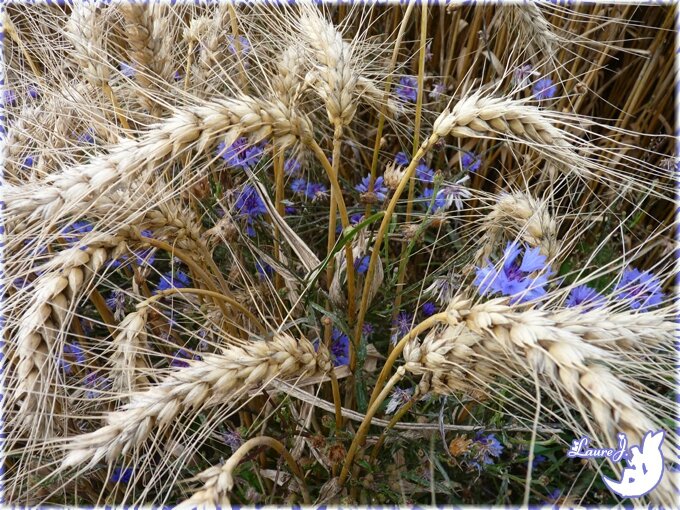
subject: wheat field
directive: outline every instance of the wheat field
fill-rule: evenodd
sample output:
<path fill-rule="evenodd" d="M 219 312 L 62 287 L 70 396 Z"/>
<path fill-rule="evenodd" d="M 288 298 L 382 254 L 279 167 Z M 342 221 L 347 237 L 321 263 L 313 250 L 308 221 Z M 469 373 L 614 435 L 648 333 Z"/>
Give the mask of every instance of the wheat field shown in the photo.
<path fill-rule="evenodd" d="M 678 504 L 675 319 L 677 177 L 675 98 L 676 7 L 669 3 L 314 3 L 9 1 L 2 5 L 2 321 L 2 493 L 4 505 L 74 507 L 140 505 L 192 508 L 237 505 L 659 505 L 672 508 Z M 602 475 L 618 480 L 625 465 L 610 460 L 566 458 L 571 442 L 586 435 L 597 449 L 616 445 L 619 432 L 638 445 L 647 431 L 664 429 L 665 473 L 658 486 L 641 498 L 619 498 L 604 485 Z"/>

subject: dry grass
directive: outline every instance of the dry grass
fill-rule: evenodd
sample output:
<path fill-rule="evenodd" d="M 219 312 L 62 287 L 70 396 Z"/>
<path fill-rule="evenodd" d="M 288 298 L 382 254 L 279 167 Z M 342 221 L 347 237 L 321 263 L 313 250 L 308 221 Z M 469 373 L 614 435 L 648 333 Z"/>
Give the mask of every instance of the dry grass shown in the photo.
<path fill-rule="evenodd" d="M 648 429 L 666 429 L 664 481 L 643 500 L 674 507 L 678 483 L 672 470 L 678 449 L 674 392 L 676 153 L 672 114 L 674 6 L 513 4 L 427 6 L 299 5 L 31 4 L 9 3 L 4 16 L 3 134 L 4 390 L 4 491 L 7 504 L 67 506 L 100 505 L 342 504 L 617 504 L 599 475 L 619 476 L 621 464 L 564 458 L 571 440 L 587 434 L 598 447 L 612 446 L 621 431 L 636 443 Z"/>

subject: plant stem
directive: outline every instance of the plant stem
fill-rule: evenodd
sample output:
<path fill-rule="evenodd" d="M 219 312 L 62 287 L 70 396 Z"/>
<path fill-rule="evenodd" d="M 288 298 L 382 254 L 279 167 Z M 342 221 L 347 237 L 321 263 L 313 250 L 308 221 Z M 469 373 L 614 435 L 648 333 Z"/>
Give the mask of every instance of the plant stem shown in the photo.
<path fill-rule="evenodd" d="M 348 476 L 355 454 L 365 438 L 372 419 L 376 413 L 380 405 L 394 385 L 404 376 L 405 372 L 404 367 L 400 367 L 397 371 L 387 383 L 377 399 L 369 408 L 363 421 L 353 440 L 347 453 L 346 459 L 339 477 L 338 482 L 339 486 L 343 486 Z"/>

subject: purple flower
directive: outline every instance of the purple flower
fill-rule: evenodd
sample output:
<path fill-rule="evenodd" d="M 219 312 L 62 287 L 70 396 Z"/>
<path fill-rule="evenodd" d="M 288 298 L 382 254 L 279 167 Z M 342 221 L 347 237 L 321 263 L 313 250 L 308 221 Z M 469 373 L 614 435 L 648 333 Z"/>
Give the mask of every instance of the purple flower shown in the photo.
<path fill-rule="evenodd" d="M 173 73 L 173 77 L 175 81 L 179 81 L 181 80 L 183 76 L 180 70 L 176 70 L 174 74 Z"/>
<path fill-rule="evenodd" d="M 15 91 L 12 89 L 5 89 L 2 93 L 2 102 L 3 106 L 13 106 L 16 104 L 17 100 Z"/>
<path fill-rule="evenodd" d="M 263 260 L 258 260 L 255 264 L 256 270 L 260 279 L 266 279 L 273 274 L 274 270 L 268 263 Z"/>
<path fill-rule="evenodd" d="M 71 246 L 77 243 L 85 233 L 93 231 L 93 226 L 88 222 L 84 220 L 80 220 L 72 223 L 64 227 L 61 231 L 63 235 L 64 240 Z M 84 246 L 79 249 L 83 250 L 87 248 Z"/>
<path fill-rule="evenodd" d="M 123 75 L 129 78 L 133 77 L 135 73 L 134 67 L 126 62 L 120 62 L 119 67 L 120 70 Z"/>
<path fill-rule="evenodd" d="M 395 163 L 399 166 L 403 167 L 407 166 L 410 162 L 410 158 L 404 152 L 400 152 L 396 154 L 395 159 Z"/>
<path fill-rule="evenodd" d="M 128 484 L 130 481 L 133 474 L 133 467 L 125 468 L 125 469 L 118 467 L 114 468 L 110 481 L 114 483 L 121 483 Z"/>
<path fill-rule="evenodd" d="M 185 360 L 200 360 L 201 357 L 193 354 L 184 349 L 179 349 L 174 355 L 169 365 L 175 368 L 187 368 L 191 365 Z"/>
<path fill-rule="evenodd" d="M 289 158 L 285 160 L 284 167 L 284 173 L 290 176 L 294 176 L 298 175 L 301 168 L 301 164 L 297 158 Z"/>
<path fill-rule="evenodd" d="M 355 225 L 362 221 L 364 219 L 364 215 L 360 213 L 356 213 L 352 215 L 350 215 L 349 220 L 351 225 Z"/>
<path fill-rule="evenodd" d="M 470 153 L 464 153 L 461 158 L 461 163 L 463 168 L 468 171 L 472 173 L 476 172 L 480 168 L 481 164 L 481 158 L 477 155 L 472 152 Z"/>
<path fill-rule="evenodd" d="M 243 443 L 243 439 L 238 430 L 229 430 L 223 434 L 222 437 L 224 441 L 229 447 L 233 454 Z"/>
<path fill-rule="evenodd" d="M 557 92 L 557 85 L 553 84 L 552 80 L 548 77 L 544 77 L 538 80 L 537 80 L 532 89 L 532 93 L 534 97 L 538 100 L 542 100 L 552 98 Z"/>
<path fill-rule="evenodd" d="M 244 35 L 239 35 L 236 40 L 233 35 L 228 35 L 227 38 L 228 44 L 228 48 L 231 53 L 235 55 L 237 54 L 237 45 L 236 41 L 238 41 L 238 46 L 243 55 L 243 56 L 247 56 L 251 49 L 251 45 L 248 39 Z"/>
<path fill-rule="evenodd" d="M 112 387 L 112 381 L 110 378 L 98 375 L 98 372 L 90 372 L 84 379 L 84 384 L 89 388 L 86 392 L 86 396 L 91 399 L 94 399 L 98 397 L 102 391 L 110 390 Z"/>
<path fill-rule="evenodd" d="M 95 140 L 95 130 L 91 127 L 90 127 L 82 133 L 81 134 L 77 136 L 77 140 L 79 143 L 86 144 L 93 144 Z"/>
<path fill-rule="evenodd" d="M 530 64 L 525 64 L 516 68 L 514 73 L 513 80 L 515 85 L 523 88 L 528 85 L 529 77 L 534 74 L 539 74 L 533 70 Z"/>
<path fill-rule="evenodd" d="M 446 208 L 447 201 L 445 194 L 440 190 L 433 199 L 434 191 L 431 187 L 424 189 L 420 198 L 426 206 L 428 210 L 432 209 L 432 212 L 436 212 L 442 209 Z"/>
<path fill-rule="evenodd" d="M 390 400 L 387 405 L 385 411 L 386 414 L 391 414 L 408 402 L 413 394 L 413 388 L 403 389 L 396 386 L 392 389 L 392 395 Z"/>
<path fill-rule="evenodd" d="M 499 458 L 505 448 L 503 446 L 494 434 L 485 435 L 478 433 L 473 444 L 474 458 L 469 464 L 473 466 L 480 470 L 481 470 L 484 465 L 489 465 L 494 463 L 493 457 Z"/>
<path fill-rule="evenodd" d="M 360 258 L 359 258 L 354 261 L 354 265 L 355 269 L 358 274 L 365 274 L 368 269 L 370 260 L 370 255 L 366 255 Z"/>
<path fill-rule="evenodd" d="M 605 298 L 594 289 L 586 285 L 581 285 L 572 289 L 569 294 L 565 303 L 567 307 L 585 306 L 588 305 L 586 309 L 601 308 L 604 304 Z"/>
<path fill-rule="evenodd" d="M 66 355 L 75 359 L 76 363 L 80 365 L 84 365 L 86 361 L 85 355 L 83 350 L 78 341 L 74 340 L 73 342 L 66 343 L 64 346 L 64 357 L 59 361 L 65 373 L 69 375 L 72 373 L 71 367 L 71 363 L 66 359 Z"/>
<path fill-rule="evenodd" d="M 157 285 L 155 293 L 156 293 L 173 288 L 183 288 L 191 286 L 191 281 L 189 276 L 183 272 L 178 270 L 174 272 L 168 272 L 162 275 L 158 285 Z"/>
<path fill-rule="evenodd" d="M 387 198 L 388 190 L 383 181 L 383 177 L 379 175 L 376 179 L 374 183 L 373 191 L 378 199 L 378 200 L 383 201 Z M 355 186 L 355 190 L 359 191 L 361 193 L 367 193 L 369 190 L 370 178 L 372 177 L 369 175 L 362 179 L 361 183 Z"/>
<path fill-rule="evenodd" d="M 429 166 L 422 162 L 420 162 L 416 168 L 416 179 L 428 183 L 432 183 L 434 180 L 434 171 Z"/>
<path fill-rule="evenodd" d="M 334 366 L 349 365 L 349 337 L 337 329 L 333 329 L 331 340 L 331 346 L 330 351 Z"/>
<path fill-rule="evenodd" d="M 125 292 L 120 289 L 114 289 L 106 300 L 106 304 L 109 309 L 113 311 L 114 317 L 117 321 L 121 321 L 125 314 L 126 296 Z"/>
<path fill-rule="evenodd" d="M 234 143 L 227 147 L 223 141 L 218 145 L 217 152 L 218 156 L 222 157 L 226 164 L 230 167 L 244 169 L 252 168 L 256 166 L 263 156 L 265 144 L 249 145 L 248 140 L 244 137 L 239 137 Z"/>
<path fill-rule="evenodd" d="M 29 85 L 28 89 L 28 93 L 29 97 L 36 100 L 39 94 L 39 90 L 37 86 L 35 85 Z"/>
<path fill-rule="evenodd" d="M 414 102 L 417 100 L 417 90 L 418 84 L 416 76 L 403 76 L 400 80 L 399 85 L 395 88 L 395 92 L 403 101 L 407 101 Z"/>
<path fill-rule="evenodd" d="M 236 198 L 235 207 L 239 215 L 246 220 L 247 225 L 246 230 L 247 234 L 251 237 L 255 236 L 255 231 L 252 226 L 255 219 L 267 213 L 267 208 L 253 185 L 246 184 Z"/>
<path fill-rule="evenodd" d="M 621 279 L 614 290 L 619 292 L 614 296 L 618 299 L 629 301 L 629 306 L 635 310 L 645 311 L 662 303 L 665 297 L 662 288 L 660 280 L 648 270 L 642 272 L 635 268 L 630 268 L 625 270 Z"/>
<path fill-rule="evenodd" d="M 445 92 L 446 88 L 444 83 L 442 82 L 437 82 L 432 89 L 429 94 L 429 97 L 434 101 L 438 100 L 441 95 Z"/>
<path fill-rule="evenodd" d="M 324 185 L 320 183 L 315 183 L 302 178 L 299 179 L 295 179 L 291 184 L 291 189 L 294 193 L 303 195 L 309 199 L 315 201 L 325 197 L 329 189 Z"/>
<path fill-rule="evenodd" d="M 34 162 L 34 157 L 32 156 L 27 156 L 24 160 L 22 164 L 23 167 L 26 168 L 30 168 L 33 166 Z"/>
<path fill-rule="evenodd" d="M 474 283 L 478 288 L 481 295 L 498 294 L 515 297 L 511 302 L 526 302 L 542 297 L 546 292 L 545 287 L 548 277 L 551 273 L 548 268 L 546 272 L 546 257 L 540 254 L 539 248 L 524 250 L 515 242 L 509 242 L 505 248 L 502 267 L 498 269 L 488 261 L 487 266 L 476 269 L 476 278 Z M 531 274 L 537 271 L 545 271 L 538 276 L 532 278 Z M 521 264 L 519 260 L 520 254 L 524 251 Z"/>
<path fill-rule="evenodd" d="M 432 315 L 436 312 L 436 307 L 433 303 L 429 302 L 427 302 L 423 304 L 421 308 L 424 316 L 428 317 Z"/>
<path fill-rule="evenodd" d="M 366 337 L 370 336 L 373 333 L 374 329 L 373 325 L 369 323 L 365 322 L 363 325 L 362 330 L 362 334 Z"/>
<path fill-rule="evenodd" d="M 395 331 L 392 337 L 392 343 L 394 344 L 411 330 L 412 325 L 414 316 L 408 312 L 402 311 L 397 316 L 394 325 Z"/>
<path fill-rule="evenodd" d="M 446 202 L 445 208 L 447 209 L 454 205 L 457 210 L 462 210 L 464 207 L 464 200 L 471 196 L 471 192 L 464 186 L 459 184 L 468 178 L 467 176 L 457 183 L 444 186 L 441 192 L 445 198 Z"/>

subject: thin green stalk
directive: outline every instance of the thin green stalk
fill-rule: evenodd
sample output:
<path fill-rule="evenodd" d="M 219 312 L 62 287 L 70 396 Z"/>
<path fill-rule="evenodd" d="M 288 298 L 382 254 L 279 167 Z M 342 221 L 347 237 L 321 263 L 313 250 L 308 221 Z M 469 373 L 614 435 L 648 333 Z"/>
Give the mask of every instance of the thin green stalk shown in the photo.
<path fill-rule="evenodd" d="M 374 146 L 371 167 L 371 174 L 368 189 L 371 193 L 374 189 L 374 184 L 377 177 L 377 169 L 380 152 L 380 148 L 386 116 L 387 107 L 387 103 L 393 79 L 392 74 L 395 67 L 404 34 L 409 20 L 416 3 L 412 0 L 409 4 L 404 15 L 396 38 L 390 63 L 387 69 L 387 77 L 384 89 L 383 99 L 384 103 L 379 114 L 377 130 Z M 365 217 L 370 216 L 372 205 L 370 202 L 366 204 L 365 213 Z"/>
<path fill-rule="evenodd" d="M 385 236 L 398 201 L 406 186 L 414 172 L 417 165 L 417 161 L 422 158 L 427 151 L 439 138 L 434 132 L 423 144 L 417 152 L 407 168 L 403 177 L 389 202 L 378 231 L 365 277 L 364 287 L 362 293 L 360 306 L 355 327 L 354 341 L 357 346 L 361 337 L 362 329 L 368 306 L 368 299 L 370 286 L 376 269 L 378 259 L 380 255 L 380 249 Z"/>
<path fill-rule="evenodd" d="M 415 122 L 412 153 L 414 157 L 418 149 L 420 129 L 422 118 L 422 108 L 424 83 L 425 61 L 427 34 L 427 3 L 423 2 L 422 6 L 421 17 L 420 45 L 419 52 L 418 83 Z M 405 276 L 406 263 L 400 263 L 397 278 L 396 293 L 392 311 L 392 323 L 394 323 L 400 310 Z M 410 222 L 413 206 L 415 187 L 415 178 L 412 176 L 409 181 L 409 186 L 405 219 L 406 225 Z M 402 244 L 402 262 L 407 255 L 404 254 L 407 244 L 406 240 Z"/>

